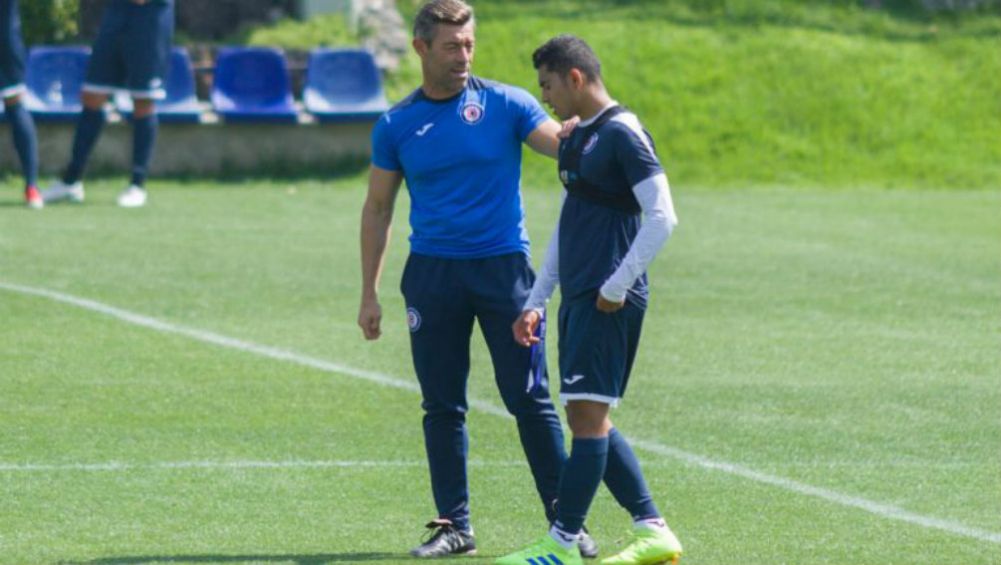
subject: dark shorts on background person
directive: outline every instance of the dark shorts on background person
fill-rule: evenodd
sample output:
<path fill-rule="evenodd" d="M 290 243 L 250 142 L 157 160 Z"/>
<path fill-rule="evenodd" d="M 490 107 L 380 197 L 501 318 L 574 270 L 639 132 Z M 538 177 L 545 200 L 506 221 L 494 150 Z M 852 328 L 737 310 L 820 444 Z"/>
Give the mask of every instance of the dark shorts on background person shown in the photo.
<path fill-rule="evenodd" d="M 107 94 L 123 90 L 140 99 L 163 99 L 166 95 L 163 82 L 168 69 L 174 30 L 174 9 L 171 3 L 154 2 L 141 5 L 121 0 L 112 0 L 107 7 L 97 38 L 94 43 L 84 86 L 84 91 Z"/>
<path fill-rule="evenodd" d="M 26 52 L 22 37 L 20 17 L 14 0 L 0 0 L 0 44 L 0 97 L 7 98 L 23 92 Z"/>
<path fill-rule="evenodd" d="M 596 295 L 561 304 L 558 317 L 559 333 L 560 399 L 563 405 L 572 400 L 588 400 L 606 403 L 614 407 L 624 395 L 639 342 L 645 310 L 629 302 L 620 310 L 612 314 L 601 312 L 596 308 Z"/>

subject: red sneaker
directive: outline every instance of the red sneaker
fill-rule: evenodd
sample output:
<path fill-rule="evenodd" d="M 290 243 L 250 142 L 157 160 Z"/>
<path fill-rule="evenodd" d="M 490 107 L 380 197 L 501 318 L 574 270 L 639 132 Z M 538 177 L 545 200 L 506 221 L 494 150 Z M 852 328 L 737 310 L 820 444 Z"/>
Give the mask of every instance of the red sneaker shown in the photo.
<path fill-rule="evenodd" d="M 42 209 L 44 206 L 44 201 L 38 189 L 34 186 L 30 186 L 25 189 L 25 203 L 28 208 L 33 209 Z"/>

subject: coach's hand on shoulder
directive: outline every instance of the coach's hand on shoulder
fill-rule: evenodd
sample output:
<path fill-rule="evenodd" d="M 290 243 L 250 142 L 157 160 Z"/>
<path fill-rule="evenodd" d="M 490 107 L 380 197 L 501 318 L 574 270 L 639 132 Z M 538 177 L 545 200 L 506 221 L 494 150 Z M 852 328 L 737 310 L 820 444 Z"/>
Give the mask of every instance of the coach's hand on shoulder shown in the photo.
<path fill-rule="evenodd" d="M 625 304 L 625 300 L 614 302 L 607 299 L 599 293 L 596 303 L 596 306 L 599 311 L 606 313 L 613 313 L 623 308 Z"/>
<path fill-rule="evenodd" d="M 535 335 L 535 332 L 541 319 L 540 313 L 535 309 L 524 310 L 512 326 L 515 341 L 520 345 L 527 347 L 539 342 L 540 338 Z"/>
<path fill-rule="evenodd" d="M 368 340 L 377 340 L 381 335 L 381 321 L 382 315 L 381 306 L 377 300 L 363 300 L 359 310 L 358 323 L 364 333 L 364 337 Z"/>
<path fill-rule="evenodd" d="M 580 121 L 579 116 L 573 116 L 561 124 L 561 129 L 556 136 L 560 139 L 566 139 L 570 137 L 572 133 L 576 128 Z"/>

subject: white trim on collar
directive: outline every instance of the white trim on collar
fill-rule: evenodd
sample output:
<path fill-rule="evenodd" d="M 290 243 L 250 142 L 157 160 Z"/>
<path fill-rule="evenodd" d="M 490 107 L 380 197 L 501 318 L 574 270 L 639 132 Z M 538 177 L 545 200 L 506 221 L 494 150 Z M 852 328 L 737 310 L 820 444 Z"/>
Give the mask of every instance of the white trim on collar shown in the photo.
<path fill-rule="evenodd" d="M 613 107 L 619 105 L 617 101 L 613 100 L 605 106 L 596 114 L 591 118 L 587 120 L 583 120 L 579 123 L 577 127 L 585 127 L 589 126 L 593 123 L 602 115 L 608 110 Z"/>

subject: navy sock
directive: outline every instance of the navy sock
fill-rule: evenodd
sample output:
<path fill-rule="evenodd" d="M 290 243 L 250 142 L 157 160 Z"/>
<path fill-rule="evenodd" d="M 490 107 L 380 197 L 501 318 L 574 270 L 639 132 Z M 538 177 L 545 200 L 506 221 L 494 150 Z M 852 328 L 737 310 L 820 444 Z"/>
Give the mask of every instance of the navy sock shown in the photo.
<path fill-rule="evenodd" d="M 92 110 L 84 108 L 79 118 L 74 138 L 71 161 L 63 176 L 64 183 L 71 184 L 81 179 L 91 152 L 103 129 L 106 118 L 103 110 Z"/>
<path fill-rule="evenodd" d="M 601 438 L 573 439 L 571 453 L 564 467 L 560 483 L 559 504 L 555 526 L 566 533 L 575 534 L 580 532 L 590 505 L 605 473 L 609 442 L 607 437 Z"/>
<path fill-rule="evenodd" d="M 26 186 L 35 186 L 37 182 L 38 162 L 36 130 L 33 119 L 22 103 L 5 106 L 5 114 L 12 131 L 13 142 L 20 159 Z"/>
<path fill-rule="evenodd" d="M 158 118 L 155 112 L 145 117 L 133 120 L 133 163 L 131 184 L 142 187 L 145 183 L 155 144 L 158 131 Z"/>
<path fill-rule="evenodd" d="M 658 518 L 660 515 L 643 477 L 638 460 L 626 438 L 614 428 L 610 432 L 609 436 L 607 465 L 605 470 L 604 481 L 609 490 L 621 506 L 626 509 L 635 520 Z"/>

